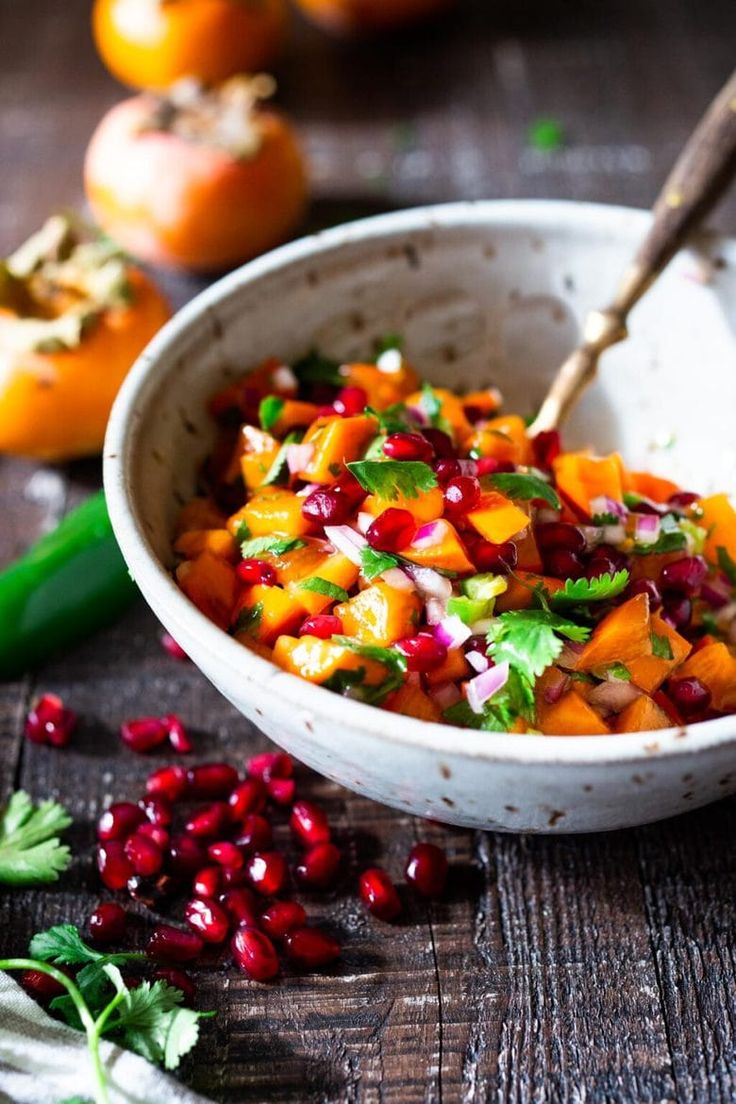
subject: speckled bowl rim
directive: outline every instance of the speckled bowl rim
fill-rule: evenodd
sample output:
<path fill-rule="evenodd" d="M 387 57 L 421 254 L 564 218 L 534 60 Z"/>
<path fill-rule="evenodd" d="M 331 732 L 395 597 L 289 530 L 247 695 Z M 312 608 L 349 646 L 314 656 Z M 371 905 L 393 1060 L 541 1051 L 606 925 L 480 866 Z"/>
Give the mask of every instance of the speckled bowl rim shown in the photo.
<path fill-rule="evenodd" d="M 258 686 L 259 696 L 271 691 L 299 711 L 318 714 L 335 726 L 336 740 L 341 727 L 347 724 L 381 741 L 421 747 L 436 754 L 452 754 L 508 764 L 541 763 L 578 765 L 650 761 L 663 756 L 691 755 L 732 743 L 736 751 L 736 717 L 725 717 L 679 728 L 608 736 L 550 736 L 483 732 L 432 723 L 392 713 L 389 732 L 384 711 L 334 694 L 286 672 L 240 645 L 200 613 L 181 592 L 156 556 L 139 521 L 130 471 L 138 422 L 157 392 L 154 381 L 160 361 L 184 332 L 202 324 L 211 308 L 245 284 L 308 258 L 312 258 L 376 237 L 485 225 L 513 225 L 530 231 L 565 226 L 581 234 L 603 228 L 613 232 L 645 232 L 650 213 L 636 208 L 558 200 L 486 200 L 426 206 L 360 220 L 299 239 L 262 256 L 223 277 L 186 304 L 151 341 L 132 367 L 114 403 L 104 446 L 104 485 L 113 529 L 127 563 L 144 591 L 155 592 L 170 627 L 185 624 L 207 649 L 210 655 L 237 679 L 246 672 Z M 719 249 L 736 263 L 736 240 L 717 237 Z"/>

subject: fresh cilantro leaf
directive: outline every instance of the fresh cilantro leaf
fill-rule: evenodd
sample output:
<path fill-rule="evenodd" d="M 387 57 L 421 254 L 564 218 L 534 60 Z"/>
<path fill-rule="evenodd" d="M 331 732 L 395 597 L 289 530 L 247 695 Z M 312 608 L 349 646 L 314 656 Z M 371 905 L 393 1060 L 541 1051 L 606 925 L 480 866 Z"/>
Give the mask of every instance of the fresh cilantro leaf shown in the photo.
<path fill-rule="evenodd" d="M 103 955 L 100 960 L 87 964 L 78 972 L 75 982 L 91 1012 L 97 1016 L 109 1002 L 111 984 L 108 976 L 105 972 L 106 959 Z M 77 1030 L 84 1030 L 76 1004 L 69 994 L 56 996 L 51 1002 L 50 1009 L 62 1017 L 66 1023 Z"/>
<path fill-rule="evenodd" d="M 414 499 L 437 486 L 437 477 L 428 464 L 418 461 L 365 460 L 350 463 L 346 465 L 365 490 L 384 499 L 394 501 L 400 497 Z"/>
<path fill-rule="evenodd" d="M 612 513 L 607 513 L 598 513 L 593 515 L 591 521 L 591 525 L 600 527 L 619 524 L 621 520 L 618 516 Z"/>
<path fill-rule="evenodd" d="M 343 635 L 337 635 L 332 637 L 333 642 L 347 648 L 356 654 L 368 659 L 376 661 L 403 675 L 407 673 L 407 659 L 395 649 L 374 645 L 365 644 Z"/>
<path fill-rule="evenodd" d="M 290 444 L 299 443 L 304 435 L 301 431 L 294 430 L 290 432 L 284 440 L 267 473 L 260 486 L 277 485 L 281 485 L 287 483 L 289 473 L 287 459 L 287 449 Z"/>
<path fill-rule="evenodd" d="M 324 688 L 343 696 L 360 696 L 350 693 L 357 687 L 361 687 L 364 682 L 366 671 L 365 667 L 361 667 L 356 669 L 339 669 L 327 680 L 322 684 Z"/>
<path fill-rule="evenodd" d="M 493 659 L 497 664 L 506 661 L 532 686 L 536 680 L 558 657 L 564 646 L 561 635 L 578 642 L 586 641 L 591 630 L 549 611 L 529 609 L 507 611 L 495 619 L 487 635 L 488 644 L 493 646 Z"/>
<path fill-rule="evenodd" d="M 145 955 L 139 952 L 118 952 L 107 954 L 98 951 L 84 942 L 76 926 L 68 924 L 54 926 L 33 936 L 29 946 L 29 955 L 42 962 L 50 962 L 58 965 L 83 966 L 92 963 L 109 964 L 124 963 L 142 959 Z"/>
<path fill-rule="evenodd" d="M 551 606 L 556 607 L 579 603 L 605 601 L 614 598 L 623 592 L 628 584 L 630 575 L 627 569 L 616 572 L 613 576 L 605 574 L 592 579 L 581 578 L 575 580 L 567 579 L 563 588 L 555 592 L 550 598 Z"/>
<path fill-rule="evenodd" d="M 285 403 L 284 399 L 275 395 L 269 395 L 261 400 L 259 407 L 259 419 L 261 427 L 265 432 L 270 432 L 278 420 L 283 410 Z"/>
<path fill-rule="evenodd" d="M 529 473 L 509 472 L 498 472 L 489 477 L 491 485 L 502 493 L 513 499 L 526 501 L 540 499 L 548 503 L 552 508 L 557 510 L 561 508 L 561 503 L 559 497 L 553 487 L 538 476 Z"/>
<path fill-rule="evenodd" d="M 345 382 L 340 374 L 340 366 L 338 362 L 320 354 L 317 350 L 313 350 L 292 365 L 292 370 L 301 384 L 306 385 L 318 383 L 324 383 L 339 386 Z"/>
<path fill-rule="evenodd" d="M 62 806 L 51 800 L 42 801 L 35 809 L 29 795 L 21 790 L 12 795 L 0 820 L 0 883 L 15 886 L 25 886 L 56 881 L 60 873 L 66 870 L 71 860 L 69 848 L 61 844 L 57 835 L 72 823 L 71 817 Z"/>
<path fill-rule="evenodd" d="M 732 585 L 736 587 L 736 563 L 724 546 L 718 546 L 717 553 L 718 564 L 721 570 L 726 576 Z"/>
<path fill-rule="evenodd" d="M 241 542 L 241 552 L 244 559 L 255 558 L 266 553 L 279 556 L 306 546 L 305 541 L 295 538 L 257 537 Z"/>
<path fill-rule="evenodd" d="M 252 637 L 256 634 L 263 615 L 263 602 L 258 602 L 249 608 L 243 608 L 240 612 L 235 622 L 230 630 L 230 635 L 236 636 L 241 633 L 246 633 Z"/>
<path fill-rule="evenodd" d="M 422 409 L 433 426 L 441 413 L 441 403 L 434 390 L 428 382 L 424 381 L 422 385 L 420 401 Z"/>
<path fill-rule="evenodd" d="M 365 578 L 370 581 L 387 571 L 398 566 L 399 560 L 394 556 L 389 553 L 377 551 L 367 545 L 361 549 L 361 570 Z"/>
<path fill-rule="evenodd" d="M 241 544 L 250 538 L 251 535 L 249 527 L 245 521 L 241 520 L 237 525 L 235 533 L 235 538 L 238 543 Z"/>
<path fill-rule="evenodd" d="M 406 406 L 402 403 L 395 403 L 381 411 L 370 406 L 366 407 L 365 414 L 376 418 L 382 434 L 389 435 L 398 432 L 416 432 L 416 423 L 410 422 Z M 381 449 L 383 440 L 381 437 Z"/>
<path fill-rule="evenodd" d="M 485 703 L 482 713 L 477 714 L 464 699 L 443 712 L 443 719 L 457 726 L 497 732 L 509 732 L 513 727 L 515 722 L 520 718 L 533 725 L 535 719 L 535 701 L 532 687 L 516 670 L 510 668 L 508 681 L 504 687 Z"/>
<path fill-rule="evenodd" d="M 704 610 L 701 614 L 701 621 L 702 627 L 706 633 L 715 636 L 720 636 L 720 629 L 716 620 L 716 619 L 711 610 Z"/>
<path fill-rule="evenodd" d="M 660 635 L 651 631 L 650 636 L 652 648 L 652 655 L 656 657 L 668 660 L 673 660 L 674 656 L 669 638 L 665 635 Z"/>
<path fill-rule="evenodd" d="M 384 353 L 393 350 L 402 351 L 404 343 L 403 336 L 396 334 L 387 334 L 377 339 L 375 343 L 376 353 L 376 360 Z"/>
<path fill-rule="evenodd" d="M 335 601 L 345 602 L 349 596 L 347 590 L 330 581 L 318 576 L 314 576 L 302 581 L 298 583 L 298 589 L 309 591 L 325 596 Z"/>
<path fill-rule="evenodd" d="M 618 662 L 611 665 L 606 668 L 606 676 L 615 680 L 628 682 L 631 681 L 631 674 L 628 668 L 622 663 Z"/>

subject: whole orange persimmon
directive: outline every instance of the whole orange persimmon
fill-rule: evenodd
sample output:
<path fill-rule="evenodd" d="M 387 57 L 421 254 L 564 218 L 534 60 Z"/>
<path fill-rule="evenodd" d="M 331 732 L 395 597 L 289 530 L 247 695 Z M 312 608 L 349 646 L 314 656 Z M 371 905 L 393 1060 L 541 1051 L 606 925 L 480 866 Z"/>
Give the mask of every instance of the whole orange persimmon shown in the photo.
<path fill-rule="evenodd" d="M 390 30 L 437 14 L 451 6 L 456 0 L 296 0 L 298 7 L 311 19 L 324 28 L 334 32 L 351 34 L 356 32 Z"/>
<path fill-rule="evenodd" d="M 47 461 L 60 461 L 100 452 L 111 406 L 124 377 L 139 353 L 169 316 L 168 306 L 150 279 L 126 261 L 110 243 L 90 237 L 62 216 L 53 216 L 43 228 L 0 265 L 0 451 Z"/>
<path fill-rule="evenodd" d="M 208 91 L 188 83 L 175 86 L 165 98 L 140 95 L 120 103 L 103 118 L 91 140 L 85 161 L 85 186 L 89 202 L 99 224 L 130 253 L 148 262 L 206 272 L 223 269 L 244 261 L 278 244 L 292 231 L 305 210 L 307 191 L 305 164 L 292 127 L 278 112 L 260 107 L 257 99 L 272 89 L 270 77 L 242 78 Z"/>
<path fill-rule="evenodd" d="M 182 77 L 196 78 L 205 83 L 218 83 L 241 71 L 255 72 L 270 66 L 283 44 L 286 28 L 285 0 L 95 0 L 93 11 L 93 31 L 99 53 L 112 74 L 124 83 L 140 89 L 165 90 Z"/>

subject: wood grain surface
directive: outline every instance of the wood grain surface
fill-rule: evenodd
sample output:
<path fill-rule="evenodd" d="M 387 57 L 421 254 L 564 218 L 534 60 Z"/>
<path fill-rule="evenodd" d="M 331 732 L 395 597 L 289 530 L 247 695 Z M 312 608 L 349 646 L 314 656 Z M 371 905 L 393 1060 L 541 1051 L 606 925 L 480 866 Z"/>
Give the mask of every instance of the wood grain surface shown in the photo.
<path fill-rule="evenodd" d="M 729 1102 L 736 1099 L 735 860 L 736 799 L 644 830 L 582 838 L 505 837 L 445 829 L 383 808 L 302 771 L 301 790 L 325 802 L 349 861 L 338 890 L 308 902 L 310 911 L 339 933 L 346 949 L 337 970 L 324 976 L 287 976 L 273 986 L 257 986 L 217 957 L 197 971 L 201 1006 L 219 1009 L 181 1073 L 188 1083 L 217 1101 L 241 1104 L 422 1104 L 486 1102 Z M 694 122 L 733 66 L 736 25 L 734 0 L 480 0 L 461 4 L 457 17 L 394 41 L 342 46 L 299 24 L 280 73 L 281 101 L 300 126 L 315 178 L 312 227 L 403 205 L 463 197 L 548 196 L 649 205 Z M 144 760 L 120 749 L 116 731 L 125 716 L 178 710 L 196 733 L 198 757 L 242 759 L 266 742 L 189 665 L 175 664 L 158 647 L 159 627 L 141 603 L 123 622 L 28 678 L 0 686 L 1 797 L 17 785 L 64 801 L 76 820 L 69 837 L 77 858 L 57 889 L 0 895 L 0 953 L 22 952 L 32 931 L 63 920 L 83 923 L 99 893 L 90 860 L 94 820 L 107 801 L 136 794 L 156 760 Z M 88 0 L 0 0 L 0 252 L 17 244 L 55 206 L 81 207 L 81 161 L 88 136 L 104 109 L 124 95 L 97 61 L 88 36 Z M 100 482 L 95 462 L 50 469 L 0 458 L 0 564 L 7 561 Z M 448 899 L 429 908 L 407 895 L 404 919 L 391 928 L 365 916 L 352 894 L 358 866 L 376 857 L 399 879 L 406 851 L 418 837 L 446 845 L 453 865 Z M 74 746 L 62 753 L 22 742 L 22 718 L 37 691 L 58 691 L 83 717 Z M 566 144 L 550 154 L 529 147 L 527 127 L 542 115 L 562 121 Z M 163 280 L 177 305 L 197 291 L 198 281 L 170 275 Z M 736 230 L 736 200 L 729 198 L 715 221 Z"/>

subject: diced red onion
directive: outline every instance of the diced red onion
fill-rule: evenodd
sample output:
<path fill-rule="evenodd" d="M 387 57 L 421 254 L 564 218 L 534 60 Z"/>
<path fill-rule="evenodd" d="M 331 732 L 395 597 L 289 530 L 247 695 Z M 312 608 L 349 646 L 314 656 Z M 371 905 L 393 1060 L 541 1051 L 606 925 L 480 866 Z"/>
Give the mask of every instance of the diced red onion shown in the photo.
<path fill-rule="evenodd" d="M 642 691 L 631 682 L 613 679 L 605 681 L 591 690 L 588 699 L 591 705 L 608 713 L 618 713 L 641 695 Z"/>
<path fill-rule="evenodd" d="M 325 526 L 324 531 L 325 535 L 335 548 L 344 555 L 354 564 L 359 567 L 362 565 L 361 549 L 367 546 L 367 540 L 348 525 L 340 525 L 338 526 Z"/>
<path fill-rule="evenodd" d="M 367 512 L 363 511 L 358 513 L 356 521 L 357 527 L 360 532 L 364 534 L 366 533 L 368 529 L 375 519 L 374 516 Z"/>
<path fill-rule="evenodd" d="M 452 682 L 447 682 L 435 687 L 429 692 L 432 699 L 443 712 L 462 699 L 462 695 L 456 684 Z"/>
<path fill-rule="evenodd" d="M 468 703 L 473 711 L 477 713 L 483 713 L 483 705 L 495 695 L 507 682 L 509 675 L 509 665 L 507 661 L 487 670 L 467 682 L 466 687 L 466 695 Z"/>
<path fill-rule="evenodd" d="M 287 446 L 286 453 L 287 466 L 291 474 L 295 474 L 306 468 L 311 461 L 316 447 L 311 443 L 305 444 L 292 444 Z"/>
<path fill-rule="evenodd" d="M 603 539 L 605 543 L 615 546 L 622 544 L 626 538 L 626 532 L 623 524 L 603 526 Z"/>
<path fill-rule="evenodd" d="M 314 491 L 321 488 L 322 484 L 316 483 L 310 483 L 296 492 L 297 497 L 306 497 Z"/>
<path fill-rule="evenodd" d="M 601 514 L 610 514 L 616 516 L 619 520 L 623 522 L 627 519 L 629 512 L 625 504 L 609 497 L 605 495 L 600 495 L 590 501 L 591 511 L 592 515 Z"/>
<path fill-rule="evenodd" d="M 447 522 L 440 519 L 428 523 L 421 526 L 417 531 L 412 539 L 411 546 L 418 549 L 424 549 L 437 546 L 442 543 L 447 531 Z"/>
<path fill-rule="evenodd" d="M 426 598 L 437 598 L 446 602 L 452 596 L 452 585 L 449 579 L 430 568 L 422 567 L 407 563 L 403 569 L 414 582 L 418 591 Z"/>
<path fill-rule="evenodd" d="M 414 585 L 411 579 L 399 568 L 391 568 L 381 573 L 380 579 L 393 589 L 406 592 L 414 590 Z"/>
<path fill-rule="evenodd" d="M 637 514 L 636 519 L 634 537 L 638 544 L 655 544 L 659 536 L 661 525 L 659 516 L 652 514 Z"/>
<path fill-rule="evenodd" d="M 581 529 L 584 534 L 586 541 L 586 549 L 589 550 L 600 544 L 603 539 L 604 531 L 603 527 L 597 526 L 581 526 Z"/>
<path fill-rule="evenodd" d="M 536 521 L 540 524 L 554 523 L 559 521 L 562 512 L 546 507 L 540 507 L 536 512 Z"/>
<path fill-rule="evenodd" d="M 271 380 L 276 391 L 292 393 L 298 391 L 298 380 L 291 368 L 287 365 L 280 365 L 271 372 Z"/>
<path fill-rule="evenodd" d="M 490 665 L 488 657 L 476 649 L 466 653 L 466 659 L 471 666 L 477 673 L 481 673 L 487 670 Z"/>
<path fill-rule="evenodd" d="M 583 648 L 582 644 L 575 642 L 567 641 L 557 661 L 559 665 L 564 668 L 573 669 L 576 667 L 578 657 Z"/>
<path fill-rule="evenodd" d="M 477 476 L 478 466 L 477 461 L 472 459 L 462 459 L 458 461 L 460 472 L 463 476 Z"/>
<path fill-rule="evenodd" d="M 407 406 L 406 411 L 409 415 L 418 425 L 425 426 L 429 425 L 429 420 L 424 410 L 418 406 Z"/>
<path fill-rule="evenodd" d="M 458 648 L 472 635 L 471 629 L 456 615 L 445 616 L 435 627 L 434 632 L 435 638 L 447 648 Z"/>
<path fill-rule="evenodd" d="M 729 584 L 718 579 L 706 580 L 702 585 L 700 591 L 700 596 L 712 609 L 720 609 L 727 605 L 731 598 L 731 588 Z"/>
<path fill-rule="evenodd" d="M 425 610 L 427 623 L 432 626 L 438 625 L 446 615 L 446 601 L 435 598 L 427 598 L 425 605 Z"/>

